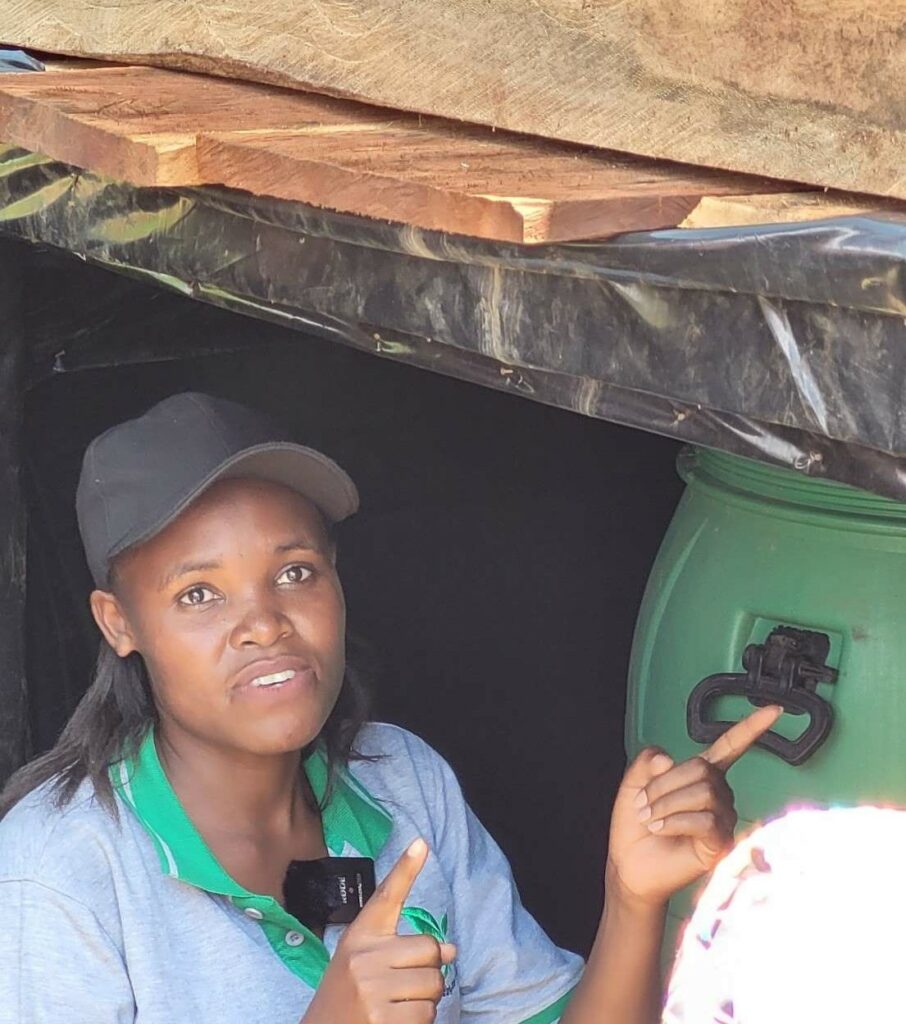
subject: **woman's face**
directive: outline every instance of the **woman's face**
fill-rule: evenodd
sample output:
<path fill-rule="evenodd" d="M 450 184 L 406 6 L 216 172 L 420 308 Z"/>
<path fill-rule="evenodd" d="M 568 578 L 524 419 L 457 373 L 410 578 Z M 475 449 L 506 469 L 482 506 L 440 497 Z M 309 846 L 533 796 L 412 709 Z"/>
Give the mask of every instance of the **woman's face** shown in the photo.
<path fill-rule="evenodd" d="M 139 651 L 147 665 L 164 737 L 175 741 L 179 735 L 250 754 L 278 754 L 301 749 L 319 734 L 337 700 L 344 673 L 345 603 L 330 544 L 321 515 L 311 503 L 286 487 L 259 481 L 227 479 L 214 485 L 162 532 L 119 558 L 116 569 L 116 599 L 93 595 L 93 609 L 109 640 L 120 616 L 122 632 L 111 639 L 119 655 Z"/>

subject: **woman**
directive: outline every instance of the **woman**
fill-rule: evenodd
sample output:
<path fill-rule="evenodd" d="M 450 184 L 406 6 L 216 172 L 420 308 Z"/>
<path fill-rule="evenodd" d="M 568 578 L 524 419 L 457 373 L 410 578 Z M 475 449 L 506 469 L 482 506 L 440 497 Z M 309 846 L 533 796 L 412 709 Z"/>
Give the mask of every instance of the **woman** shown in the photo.
<path fill-rule="evenodd" d="M 77 498 L 80 529 L 95 583 L 90 606 L 103 638 L 97 675 L 55 749 L 12 778 L 0 811 L 0 986 L 0 1020 L 53 1024 L 247 1024 L 413 1024 L 430 1020 L 533 1024 L 654 1021 L 658 1013 L 657 959 L 667 897 L 711 867 L 731 839 L 735 818 L 723 771 L 776 719 L 779 709 L 761 710 L 725 735 L 705 756 L 676 767 L 664 753 L 646 750 L 628 770 L 615 806 L 602 928 L 588 963 L 555 947 L 521 906 L 504 856 L 467 807 L 449 766 L 423 742 L 400 728 L 363 722 L 360 693 L 345 669 L 345 610 L 330 530 L 357 508 L 357 491 L 346 474 L 321 454 L 288 442 L 265 420 L 235 404 L 192 393 L 175 396 L 95 439 L 86 453 Z M 323 870 L 353 906 L 344 922 L 324 903 Z M 356 886 L 365 900 L 371 861 L 381 885 L 354 920 Z"/>

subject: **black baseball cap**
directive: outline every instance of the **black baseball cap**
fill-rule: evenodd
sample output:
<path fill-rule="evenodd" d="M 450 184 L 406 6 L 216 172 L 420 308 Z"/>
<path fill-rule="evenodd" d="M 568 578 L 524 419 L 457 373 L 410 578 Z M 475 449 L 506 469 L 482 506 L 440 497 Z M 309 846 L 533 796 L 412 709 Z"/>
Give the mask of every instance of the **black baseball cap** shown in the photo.
<path fill-rule="evenodd" d="M 109 565 L 116 556 L 160 532 L 212 484 L 227 477 L 261 479 L 285 485 L 311 501 L 331 524 L 344 520 L 358 509 L 358 491 L 347 473 L 322 453 L 294 442 L 269 417 L 231 401 L 195 392 L 186 392 L 166 398 L 139 417 L 114 426 L 93 440 L 85 452 L 76 498 L 78 522 L 90 569 L 98 588 L 109 586 Z"/>

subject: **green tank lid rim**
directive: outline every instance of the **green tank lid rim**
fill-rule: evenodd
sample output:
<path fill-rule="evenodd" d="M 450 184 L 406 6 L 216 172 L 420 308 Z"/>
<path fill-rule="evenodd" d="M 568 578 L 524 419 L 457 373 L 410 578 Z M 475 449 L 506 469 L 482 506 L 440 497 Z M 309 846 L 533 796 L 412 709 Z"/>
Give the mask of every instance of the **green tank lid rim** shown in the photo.
<path fill-rule="evenodd" d="M 906 503 L 823 478 L 808 476 L 797 471 L 714 450 L 689 446 L 682 449 L 677 461 L 678 471 L 683 480 L 691 486 L 698 482 L 761 501 L 778 502 L 807 511 L 832 513 L 867 519 L 906 522 Z"/>

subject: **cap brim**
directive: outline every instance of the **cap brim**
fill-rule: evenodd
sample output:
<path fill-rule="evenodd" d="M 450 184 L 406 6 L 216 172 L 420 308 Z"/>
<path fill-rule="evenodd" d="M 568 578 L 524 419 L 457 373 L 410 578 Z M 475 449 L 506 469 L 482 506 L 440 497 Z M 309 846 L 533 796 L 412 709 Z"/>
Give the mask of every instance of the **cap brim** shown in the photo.
<path fill-rule="evenodd" d="M 287 486 L 315 504 L 330 523 L 338 523 L 355 513 L 359 506 L 359 495 L 354 483 L 345 471 L 329 458 L 317 451 L 291 442 L 270 442 L 241 451 L 224 462 L 204 483 L 195 496 L 218 480 L 236 478 L 249 478 L 265 480 Z"/>
<path fill-rule="evenodd" d="M 328 457 L 310 448 L 289 442 L 270 442 L 245 449 L 232 455 L 218 466 L 169 509 L 166 514 L 139 535 L 123 538 L 108 555 L 108 561 L 125 550 L 150 539 L 172 522 L 194 501 L 213 484 L 223 479 L 251 478 L 281 484 L 295 491 L 313 503 L 330 523 L 338 523 L 355 513 L 360 505 L 356 486 L 346 472 Z"/>

